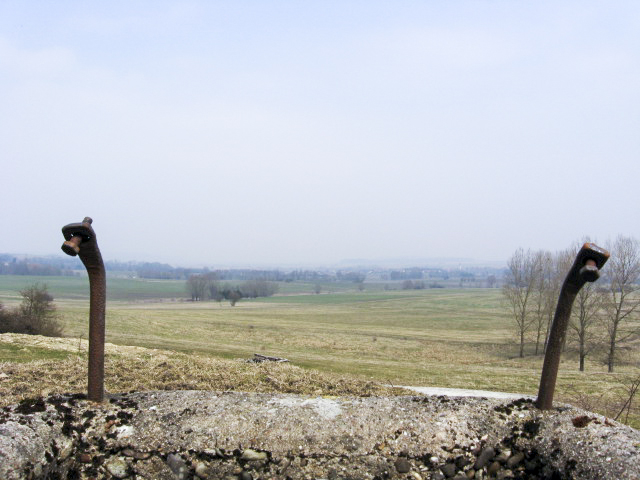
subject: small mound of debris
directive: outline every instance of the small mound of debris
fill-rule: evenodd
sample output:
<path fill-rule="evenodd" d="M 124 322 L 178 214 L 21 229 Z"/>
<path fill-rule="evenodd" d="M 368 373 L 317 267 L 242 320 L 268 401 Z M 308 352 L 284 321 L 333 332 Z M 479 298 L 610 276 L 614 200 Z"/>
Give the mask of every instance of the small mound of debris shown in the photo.
<path fill-rule="evenodd" d="M 254 357 L 246 361 L 249 363 L 276 362 L 274 363 L 287 363 L 290 361 L 287 359 L 278 357 L 262 355 L 257 353 L 254 353 Z"/>

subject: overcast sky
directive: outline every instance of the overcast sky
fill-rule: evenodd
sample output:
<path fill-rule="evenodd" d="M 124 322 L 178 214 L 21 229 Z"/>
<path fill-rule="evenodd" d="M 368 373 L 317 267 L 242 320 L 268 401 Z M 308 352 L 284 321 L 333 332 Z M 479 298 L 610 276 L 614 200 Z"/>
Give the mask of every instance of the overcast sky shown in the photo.
<path fill-rule="evenodd" d="M 181 265 L 324 265 L 346 259 L 465 257 L 481 260 L 505 260 L 519 247 L 558 250 L 587 235 L 602 241 L 620 234 L 640 236 L 640 2 L 546 1 L 198 1 L 46 2 L 0 1 L 0 105 L 1 219 L 0 252 L 62 255 L 60 227 L 91 215 L 104 259 L 161 261 Z"/>

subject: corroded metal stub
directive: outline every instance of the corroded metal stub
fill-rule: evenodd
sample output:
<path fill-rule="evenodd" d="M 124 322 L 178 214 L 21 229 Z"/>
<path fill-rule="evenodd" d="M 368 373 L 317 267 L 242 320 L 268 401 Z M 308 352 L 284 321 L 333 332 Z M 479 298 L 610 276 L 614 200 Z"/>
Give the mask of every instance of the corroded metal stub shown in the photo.
<path fill-rule="evenodd" d="M 578 293 L 585 283 L 596 281 L 600 276 L 600 270 L 606 263 L 610 255 L 607 251 L 592 243 L 585 243 L 577 254 L 576 258 L 564 281 L 559 297 L 554 317 L 549 334 L 540 383 L 538 396 L 535 403 L 537 407 L 543 410 L 547 410 L 553 408 L 553 399 L 560 359 L 564 345 L 573 303 Z"/>
<path fill-rule="evenodd" d="M 102 402 L 104 395 L 104 352 L 105 330 L 106 277 L 104 265 L 92 224 L 93 220 L 89 217 L 85 217 L 82 222 L 69 224 L 63 227 L 62 231 L 65 241 L 62 246 L 62 250 L 67 254 L 73 256 L 78 256 L 87 270 L 90 284 L 89 350 L 88 393 L 88 399 L 98 402 Z"/>

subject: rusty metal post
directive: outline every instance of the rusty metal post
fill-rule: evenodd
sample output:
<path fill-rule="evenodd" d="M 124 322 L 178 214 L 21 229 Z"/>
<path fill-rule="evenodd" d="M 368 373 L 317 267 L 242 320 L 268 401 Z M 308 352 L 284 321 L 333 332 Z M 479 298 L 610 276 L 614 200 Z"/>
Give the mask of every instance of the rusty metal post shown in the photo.
<path fill-rule="evenodd" d="M 93 220 L 89 217 L 85 217 L 81 223 L 68 224 L 61 229 L 65 240 L 61 248 L 67 254 L 73 256 L 79 256 L 88 273 L 90 286 L 89 340 L 88 383 L 88 399 L 97 402 L 102 402 L 104 398 L 104 359 L 105 325 L 106 277 L 104 265 L 97 242 L 95 233 L 91 225 Z"/>
<path fill-rule="evenodd" d="M 557 306 L 549 334 L 539 388 L 538 396 L 535 402 L 536 407 L 542 410 L 552 409 L 553 399 L 561 355 L 564 345 L 572 307 L 574 301 L 579 291 L 586 282 L 595 282 L 600 276 L 600 270 L 609 258 L 609 253 L 605 250 L 592 243 L 585 243 L 580 250 L 561 288 Z"/>

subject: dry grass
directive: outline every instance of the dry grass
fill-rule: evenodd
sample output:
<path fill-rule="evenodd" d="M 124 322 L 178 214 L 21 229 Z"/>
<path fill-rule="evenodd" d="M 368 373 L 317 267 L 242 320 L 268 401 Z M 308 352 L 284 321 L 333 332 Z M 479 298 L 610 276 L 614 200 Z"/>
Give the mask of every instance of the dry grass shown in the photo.
<path fill-rule="evenodd" d="M 361 396 L 398 394 L 406 392 L 353 376 L 332 374 L 303 369 L 292 364 L 267 362 L 256 364 L 240 360 L 215 359 L 164 351 L 107 344 L 105 364 L 105 390 L 112 393 L 132 391 L 169 390 L 200 390 L 272 392 L 318 395 L 350 395 Z M 18 345 L 28 354 L 31 347 L 69 352 L 68 357 L 61 360 L 37 360 L 24 363 L 12 362 L 0 363 L 0 406 L 9 405 L 29 397 L 54 393 L 82 393 L 86 391 L 87 372 L 86 341 L 70 338 L 65 339 L 12 334 L 2 334 L 0 342 Z M 82 351 L 77 353 L 79 344 Z"/>

